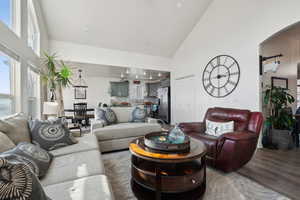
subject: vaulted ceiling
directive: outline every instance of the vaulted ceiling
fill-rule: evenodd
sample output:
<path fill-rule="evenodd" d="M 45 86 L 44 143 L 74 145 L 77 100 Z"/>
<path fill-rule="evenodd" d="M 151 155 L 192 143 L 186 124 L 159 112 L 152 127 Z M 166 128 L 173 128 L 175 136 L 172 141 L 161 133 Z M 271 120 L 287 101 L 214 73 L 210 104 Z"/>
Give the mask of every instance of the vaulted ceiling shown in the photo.
<path fill-rule="evenodd" d="M 170 57 L 174 54 L 180 45 L 192 30 L 207 8 L 212 0 L 41 0 L 43 10 L 48 28 L 50 40 L 66 41 L 105 48 L 121 50 L 157 56 Z"/>

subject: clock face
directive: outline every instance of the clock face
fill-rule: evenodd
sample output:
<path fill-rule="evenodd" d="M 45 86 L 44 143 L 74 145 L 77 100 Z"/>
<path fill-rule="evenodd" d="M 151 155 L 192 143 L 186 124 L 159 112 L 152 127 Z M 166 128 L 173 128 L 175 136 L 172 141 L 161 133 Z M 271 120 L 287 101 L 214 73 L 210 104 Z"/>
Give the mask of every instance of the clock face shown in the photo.
<path fill-rule="evenodd" d="M 207 65 L 204 70 L 202 77 L 203 86 L 208 94 L 214 97 L 220 98 L 225 97 L 232 93 L 237 86 L 239 82 L 240 76 L 240 70 L 238 62 L 232 57 L 227 55 L 219 55 L 212 59 Z"/>

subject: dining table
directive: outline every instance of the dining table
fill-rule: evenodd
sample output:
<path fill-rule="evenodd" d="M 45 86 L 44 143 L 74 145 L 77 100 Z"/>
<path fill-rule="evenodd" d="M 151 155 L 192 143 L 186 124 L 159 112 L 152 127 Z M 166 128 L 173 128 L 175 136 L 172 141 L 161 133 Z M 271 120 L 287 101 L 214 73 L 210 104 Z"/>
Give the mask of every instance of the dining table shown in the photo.
<path fill-rule="evenodd" d="M 95 118 L 94 115 L 94 113 L 90 114 L 88 114 L 86 115 L 88 119 L 92 119 Z M 75 112 L 74 109 L 64 109 L 64 112 L 74 113 Z M 86 111 L 89 112 L 94 112 L 95 109 L 93 108 L 87 108 Z M 66 117 L 65 115 L 66 119 L 70 119 L 73 120 L 73 116 L 75 115 L 70 116 L 66 115 Z M 87 125 L 89 125 L 89 120 L 87 120 Z"/>

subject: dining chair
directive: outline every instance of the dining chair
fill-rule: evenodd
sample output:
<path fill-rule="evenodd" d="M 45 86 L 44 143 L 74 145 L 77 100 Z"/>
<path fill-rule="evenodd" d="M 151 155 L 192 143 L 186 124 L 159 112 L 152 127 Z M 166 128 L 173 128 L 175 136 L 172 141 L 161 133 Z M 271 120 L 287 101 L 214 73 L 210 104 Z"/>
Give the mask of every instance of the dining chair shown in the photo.
<path fill-rule="evenodd" d="M 76 123 L 82 125 L 84 124 L 81 122 L 85 121 L 84 126 L 85 124 L 85 128 L 86 127 L 88 123 L 87 119 L 88 121 L 87 112 L 87 103 L 75 103 L 73 104 L 74 108 L 74 123 Z"/>

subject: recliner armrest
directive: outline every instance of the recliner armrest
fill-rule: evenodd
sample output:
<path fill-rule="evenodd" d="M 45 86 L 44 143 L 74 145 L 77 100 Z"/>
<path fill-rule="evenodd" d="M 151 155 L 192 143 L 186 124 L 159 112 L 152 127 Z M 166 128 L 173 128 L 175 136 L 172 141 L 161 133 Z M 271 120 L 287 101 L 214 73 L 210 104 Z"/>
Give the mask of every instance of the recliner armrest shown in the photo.
<path fill-rule="evenodd" d="M 257 139 L 257 135 L 253 132 L 249 131 L 239 131 L 235 132 L 227 133 L 221 136 L 221 139 L 227 139 L 235 141 L 246 140 Z"/>
<path fill-rule="evenodd" d="M 180 123 L 179 126 L 181 128 L 183 132 L 187 133 L 192 132 L 204 133 L 205 131 L 205 123 L 201 122 L 187 122 L 185 123 Z"/>

